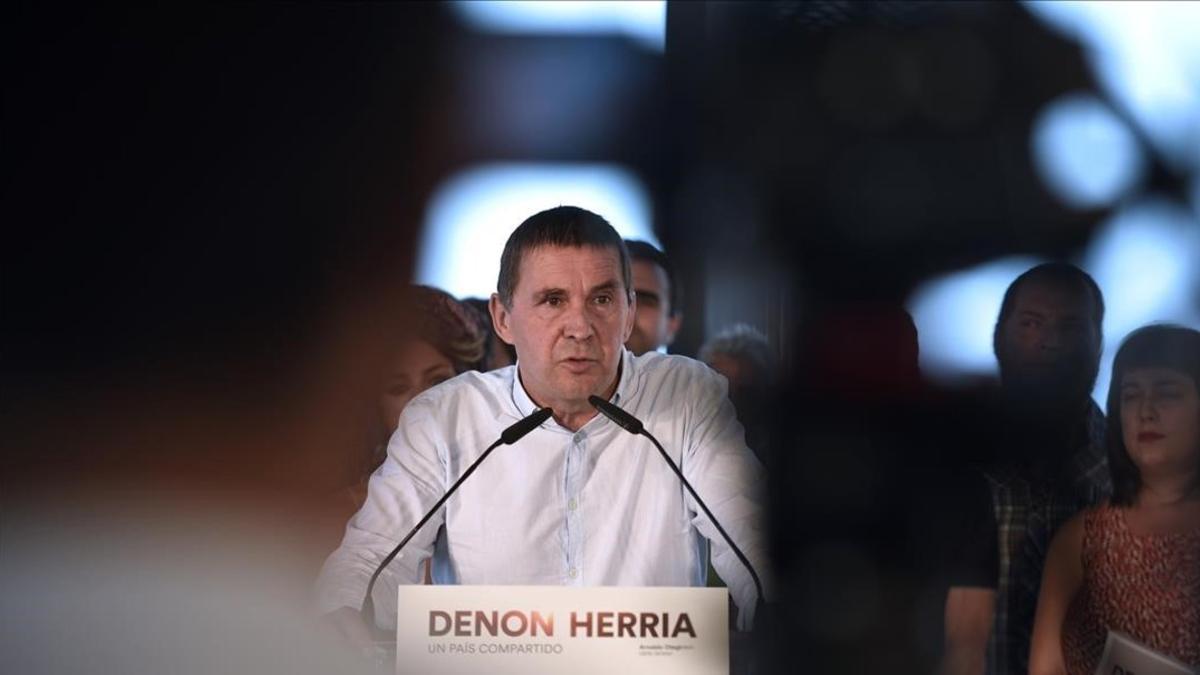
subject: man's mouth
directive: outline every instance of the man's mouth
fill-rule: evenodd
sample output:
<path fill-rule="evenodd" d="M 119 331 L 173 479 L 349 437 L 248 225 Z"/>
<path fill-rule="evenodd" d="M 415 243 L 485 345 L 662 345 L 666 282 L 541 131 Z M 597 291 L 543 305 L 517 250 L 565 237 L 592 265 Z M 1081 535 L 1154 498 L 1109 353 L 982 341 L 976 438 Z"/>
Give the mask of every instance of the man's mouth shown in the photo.
<path fill-rule="evenodd" d="M 1156 432 L 1150 432 L 1148 431 L 1139 433 L 1137 439 L 1138 437 L 1139 442 L 1154 442 L 1166 438 L 1163 434 Z"/>
<path fill-rule="evenodd" d="M 561 361 L 562 365 L 570 371 L 579 373 L 587 370 L 594 366 L 597 362 L 595 358 L 581 357 L 567 357 Z"/>

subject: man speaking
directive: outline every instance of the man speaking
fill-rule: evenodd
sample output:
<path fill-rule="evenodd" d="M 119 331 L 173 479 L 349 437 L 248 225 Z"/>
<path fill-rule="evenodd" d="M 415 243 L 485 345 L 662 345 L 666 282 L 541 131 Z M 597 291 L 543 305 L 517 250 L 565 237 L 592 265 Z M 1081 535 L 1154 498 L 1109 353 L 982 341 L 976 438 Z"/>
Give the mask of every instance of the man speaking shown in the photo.
<path fill-rule="evenodd" d="M 486 373 L 468 372 L 427 391 L 407 405 L 390 440 L 386 460 L 370 479 L 368 499 L 348 525 L 342 544 L 328 559 L 318 581 L 318 605 L 348 637 L 358 642 L 370 635 L 359 614 L 371 574 L 393 548 L 507 426 L 541 408 L 551 408 L 554 416 L 512 446 L 498 448 L 408 543 L 382 573 L 372 593 L 376 623 L 387 630 L 395 626 L 397 584 L 420 582 L 423 562 L 432 557 L 434 582 L 446 584 L 605 586 L 695 586 L 704 584 L 710 543 L 713 566 L 727 584 L 739 610 L 739 627 L 749 627 L 758 595 L 751 575 L 649 440 L 629 433 L 599 413 L 587 399 L 594 394 L 643 420 L 732 539 L 761 574 L 767 570 L 762 515 L 763 471 L 746 446 L 723 380 L 699 361 L 652 352 L 636 358 L 623 347 L 633 327 L 634 313 L 629 255 L 620 236 L 601 216 L 576 207 L 557 207 L 529 217 L 507 240 L 490 309 L 497 334 L 517 349 L 517 365 Z"/>

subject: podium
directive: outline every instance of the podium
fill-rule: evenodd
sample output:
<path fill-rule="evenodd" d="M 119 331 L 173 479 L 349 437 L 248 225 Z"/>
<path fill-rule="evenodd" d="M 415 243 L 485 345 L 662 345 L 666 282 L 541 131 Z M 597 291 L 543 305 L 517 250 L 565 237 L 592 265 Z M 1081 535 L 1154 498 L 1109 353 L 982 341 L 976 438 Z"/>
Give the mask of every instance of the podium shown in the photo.
<path fill-rule="evenodd" d="M 547 675 L 552 674 L 607 675 L 729 675 L 729 637 L 727 591 L 721 588 L 649 587 L 471 586 L 413 586 L 399 588 L 396 639 L 396 672 L 429 675 L 465 675 L 479 673 L 499 675 Z"/>

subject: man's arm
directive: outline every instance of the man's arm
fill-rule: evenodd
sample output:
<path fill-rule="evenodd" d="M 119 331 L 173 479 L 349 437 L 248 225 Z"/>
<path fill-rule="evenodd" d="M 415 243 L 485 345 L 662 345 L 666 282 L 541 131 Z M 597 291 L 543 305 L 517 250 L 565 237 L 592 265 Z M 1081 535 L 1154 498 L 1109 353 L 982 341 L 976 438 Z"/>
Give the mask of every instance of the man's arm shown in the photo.
<path fill-rule="evenodd" d="M 1066 672 L 1062 649 L 1062 626 L 1070 603 L 1082 583 L 1083 575 L 1081 555 L 1083 536 L 1083 514 L 1078 514 L 1065 524 L 1052 540 L 1047 556 L 1035 618 L 1032 638 L 1029 671 L 1030 675 L 1060 675 Z"/>
<path fill-rule="evenodd" d="M 444 491 L 445 465 L 438 451 L 436 420 L 432 417 L 433 406 L 427 398 L 417 397 L 405 410 L 388 446 L 388 456 L 369 481 L 367 500 L 348 524 L 342 543 L 328 558 L 317 581 L 317 611 L 329 615 L 338 628 L 353 640 L 359 630 L 340 617 L 349 617 L 347 609 L 357 612 L 363 605 L 367 584 L 374 571 L 396 544 L 436 501 Z M 414 584 L 422 581 L 422 562 L 432 555 L 433 543 L 444 516 L 437 513 L 413 538 L 380 576 L 373 593 L 377 622 L 386 627 L 394 620 L 396 587 L 401 583 Z"/>
<path fill-rule="evenodd" d="M 948 590 L 944 611 L 944 647 L 939 672 L 943 675 L 982 675 L 986 670 L 987 652 L 995 621 L 996 593 L 1000 567 L 999 535 L 990 483 L 973 471 L 965 476 L 959 476 L 946 491 L 947 503 L 953 514 L 945 537 L 945 548 L 942 553 L 942 570 Z"/>
<path fill-rule="evenodd" d="M 985 671 L 987 648 L 993 625 L 996 593 L 994 588 L 968 587 L 950 587 L 947 597 L 944 615 L 944 631 L 945 647 L 942 664 L 939 669 L 940 675 L 982 675 Z"/>
<path fill-rule="evenodd" d="M 374 637 L 370 628 L 364 620 L 359 610 L 348 607 L 344 607 L 325 613 L 322 618 L 342 638 L 351 645 L 363 650 L 371 648 L 374 644 Z"/>
<path fill-rule="evenodd" d="M 681 459 L 682 472 L 754 567 L 769 598 L 772 592 L 767 555 L 764 511 L 765 477 L 762 467 L 745 443 L 743 429 L 728 398 L 724 379 L 705 369 L 697 373 L 698 382 L 692 389 L 692 408 L 688 422 L 691 427 L 684 436 L 687 441 Z M 738 628 L 747 631 L 752 624 L 755 606 L 759 599 L 752 576 L 692 498 L 686 495 L 689 507 L 695 514 L 691 523 L 710 541 L 712 566 L 726 583 L 739 609 Z"/>

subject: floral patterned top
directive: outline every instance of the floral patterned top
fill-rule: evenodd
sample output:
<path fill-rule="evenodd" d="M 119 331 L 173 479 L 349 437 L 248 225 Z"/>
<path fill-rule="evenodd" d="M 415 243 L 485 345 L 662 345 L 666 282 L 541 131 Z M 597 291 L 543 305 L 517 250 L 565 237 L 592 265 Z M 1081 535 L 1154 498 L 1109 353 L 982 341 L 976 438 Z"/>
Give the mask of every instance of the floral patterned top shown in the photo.
<path fill-rule="evenodd" d="M 1109 630 L 1120 631 L 1151 648 L 1195 667 L 1200 665 L 1200 528 L 1181 534 L 1135 534 L 1129 530 L 1123 509 L 1105 505 L 1088 511 L 1084 514 L 1084 534 L 1082 548 L 1083 582 L 1071 603 L 1065 616 L 1062 637 L 1064 659 L 1068 675 L 1090 675 L 1097 667 Z"/>

